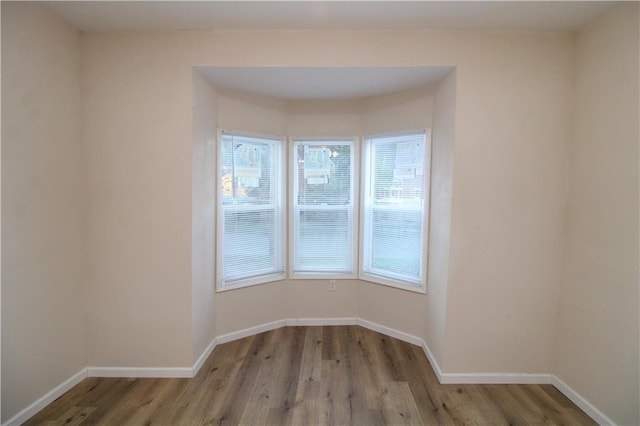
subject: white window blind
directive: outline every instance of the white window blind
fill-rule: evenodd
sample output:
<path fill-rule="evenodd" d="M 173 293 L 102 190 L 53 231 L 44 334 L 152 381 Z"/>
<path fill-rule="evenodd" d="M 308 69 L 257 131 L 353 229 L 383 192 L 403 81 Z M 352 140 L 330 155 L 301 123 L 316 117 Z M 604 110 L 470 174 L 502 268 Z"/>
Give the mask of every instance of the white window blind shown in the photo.
<path fill-rule="evenodd" d="M 218 265 L 219 289 L 260 283 L 284 278 L 284 236 L 282 152 L 282 141 L 277 139 L 246 136 L 222 132 L 220 139 L 219 163 Z"/>
<path fill-rule="evenodd" d="M 354 145 L 352 140 L 295 140 L 293 144 L 293 179 L 292 208 L 293 246 L 292 251 L 293 275 L 310 276 L 315 275 L 345 277 L 354 275 L 354 169 Z"/>
<path fill-rule="evenodd" d="M 363 254 L 361 278 L 386 284 L 423 290 L 425 285 L 426 241 L 428 226 L 428 202 L 430 154 L 430 144 L 425 132 L 391 136 L 370 137 L 366 140 L 364 165 L 365 173 L 362 250 Z"/>

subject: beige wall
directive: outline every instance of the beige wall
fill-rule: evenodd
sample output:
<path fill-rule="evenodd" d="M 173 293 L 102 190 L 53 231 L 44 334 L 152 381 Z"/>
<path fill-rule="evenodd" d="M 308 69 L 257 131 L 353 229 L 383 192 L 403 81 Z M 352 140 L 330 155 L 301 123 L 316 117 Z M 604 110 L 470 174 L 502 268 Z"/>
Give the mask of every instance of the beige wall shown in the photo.
<path fill-rule="evenodd" d="M 358 291 L 358 280 L 337 280 L 335 292 L 329 292 L 328 280 L 290 280 L 287 284 L 285 296 L 286 309 L 284 318 L 354 318 L 358 316 L 358 306 L 360 302 Z"/>
<path fill-rule="evenodd" d="M 214 268 L 215 252 L 215 189 L 214 185 L 218 112 L 218 103 L 216 90 L 195 70 L 193 76 L 193 137 L 192 160 L 192 241 L 191 257 L 192 267 L 192 326 L 193 362 L 195 362 L 215 337 L 215 272 Z"/>
<path fill-rule="evenodd" d="M 419 129 L 431 126 L 433 111 L 433 94 L 435 85 L 366 99 L 364 103 L 365 113 L 363 117 L 363 129 L 366 134 L 380 134 Z"/>
<path fill-rule="evenodd" d="M 574 137 L 571 145 L 570 182 L 564 276 L 560 296 L 558 333 L 556 339 L 556 358 L 554 373 L 618 424 L 640 424 L 638 313 L 638 182 L 639 104 L 640 44 L 638 3 L 629 3 L 615 9 L 580 32 L 577 41 L 576 74 L 574 106 Z"/>
<path fill-rule="evenodd" d="M 307 100 L 303 101 L 288 101 L 287 133 L 293 137 L 342 137 L 349 138 L 360 135 L 363 129 L 363 102 L 359 100 Z"/>
<path fill-rule="evenodd" d="M 8 419 L 86 366 L 85 327 L 82 284 L 85 261 L 83 238 L 84 209 L 80 135 L 80 34 L 37 6 L 2 2 L 2 229 L 2 422 Z"/>
<path fill-rule="evenodd" d="M 232 332 L 279 320 L 286 318 L 286 305 L 285 301 L 286 285 L 284 281 L 259 285 L 252 287 L 248 287 L 217 293 L 216 298 L 216 332 L 218 336 Z"/>
<path fill-rule="evenodd" d="M 103 199 L 95 197 L 89 217 L 90 277 L 90 362 L 105 365 L 186 365 L 190 359 L 190 210 L 191 152 L 187 147 L 191 138 L 191 67 L 195 65 L 260 66 L 416 66 L 457 65 L 454 194 L 447 314 L 446 371 L 549 372 L 554 330 L 556 289 L 559 284 L 566 189 L 564 183 L 571 82 L 573 37 L 565 34 L 535 34 L 387 31 L 273 31 L 89 34 L 84 37 L 85 133 L 92 192 L 109 196 Z M 233 291 L 216 298 L 217 334 L 280 318 L 285 286 L 278 284 Z M 402 328 L 404 323 L 412 323 L 407 332 L 425 335 L 424 312 L 418 319 L 400 318 L 402 310 L 415 303 L 427 307 L 399 291 L 397 303 L 390 303 L 386 292 L 394 290 L 375 286 L 370 300 L 361 301 L 361 316 L 376 322 L 389 318 L 388 326 Z M 235 309 L 247 314 L 240 323 L 226 321 L 227 314 Z"/>
<path fill-rule="evenodd" d="M 221 129 L 248 132 L 268 136 L 282 136 L 286 134 L 287 120 L 287 102 L 280 99 L 242 92 L 218 89 L 218 124 Z"/>
<path fill-rule="evenodd" d="M 515 38 L 503 34 L 477 38 L 463 61 L 469 65 L 457 67 L 452 219 L 444 361 L 441 367 L 447 372 L 478 372 L 547 373 L 551 368 L 557 309 L 557 296 L 561 273 L 566 200 L 566 165 L 570 135 L 573 38 L 567 35 L 524 35 Z"/>
<path fill-rule="evenodd" d="M 83 144 L 88 186 L 87 235 L 88 271 L 86 290 L 88 333 L 88 365 L 93 366 L 116 367 L 190 367 L 194 357 L 192 343 L 192 150 L 193 105 L 192 64 L 181 55 L 181 49 L 170 36 L 112 34 L 83 37 L 82 55 L 83 123 Z"/>
<path fill-rule="evenodd" d="M 431 200 L 428 276 L 427 296 L 425 301 L 426 307 L 425 335 L 421 336 L 428 344 L 431 351 L 440 366 L 444 360 L 444 339 L 445 335 L 449 260 L 451 219 L 453 161 L 455 135 L 456 101 L 456 75 L 453 71 L 446 79 L 439 84 L 435 93 L 433 106 Z"/>

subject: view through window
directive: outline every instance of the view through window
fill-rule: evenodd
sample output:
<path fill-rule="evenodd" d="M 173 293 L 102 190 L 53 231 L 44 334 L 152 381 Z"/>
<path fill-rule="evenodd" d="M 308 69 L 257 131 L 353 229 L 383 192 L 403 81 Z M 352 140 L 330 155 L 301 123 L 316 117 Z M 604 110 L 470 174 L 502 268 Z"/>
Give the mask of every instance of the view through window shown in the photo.
<path fill-rule="evenodd" d="M 416 291 L 425 291 L 430 162 L 430 139 L 425 131 L 404 134 L 366 137 L 362 144 L 362 172 L 358 181 L 356 172 L 358 139 L 293 139 L 290 146 L 289 219 L 290 240 L 286 237 L 285 174 L 283 163 L 284 140 L 276 138 L 251 136 L 222 132 L 219 145 L 218 202 L 218 288 L 222 290 L 284 279 L 288 270 L 285 264 L 286 242 L 290 241 L 290 275 L 294 278 L 356 278 Z M 358 217 L 360 200 L 362 207 Z"/>
<path fill-rule="evenodd" d="M 428 201 L 429 152 L 426 133 L 419 133 L 368 138 L 365 145 L 363 234 L 362 245 L 363 258 L 361 276 L 366 279 L 371 279 L 386 284 L 414 287 L 423 287 L 424 283 Z"/>
<path fill-rule="evenodd" d="M 299 140 L 293 143 L 293 242 L 293 273 L 318 273 L 331 274 L 337 276 L 353 276 L 354 268 L 354 192 L 353 183 L 354 145 L 352 140 L 327 140 L 304 141 Z"/>
<path fill-rule="evenodd" d="M 282 140 L 222 133 L 220 146 L 219 189 L 219 205 L 218 254 L 219 281 L 222 287 L 243 284 L 249 284 L 284 278 L 284 223 L 281 156 Z"/>

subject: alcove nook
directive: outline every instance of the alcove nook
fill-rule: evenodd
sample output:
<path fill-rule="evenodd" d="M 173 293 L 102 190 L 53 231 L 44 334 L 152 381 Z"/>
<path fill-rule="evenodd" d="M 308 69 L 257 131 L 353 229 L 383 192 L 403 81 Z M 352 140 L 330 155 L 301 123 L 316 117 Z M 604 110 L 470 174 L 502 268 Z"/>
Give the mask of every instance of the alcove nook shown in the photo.
<path fill-rule="evenodd" d="M 287 324 L 341 324 L 358 323 L 415 343 L 426 342 L 433 357 L 438 361 L 444 342 L 451 208 L 451 191 L 456 95 L 456 67 L 351 68 L 195 67 L 193 73 L 194 122 L 193 127 L 192 285 L 194 356 L 205 353 L 207 345 L 214 339 L 224 341 Z M 431 129 L 432 154 L 426 294 L 412 292 L 355 279 L 338 280 L 336 291 L 329 291 L 328 280 L 286 280 L 215 293 L 215 194 L 216 142 L 219 128 L 262 135 L 314 138 L 351 137 L 409 131 L 423 128 Z"/>

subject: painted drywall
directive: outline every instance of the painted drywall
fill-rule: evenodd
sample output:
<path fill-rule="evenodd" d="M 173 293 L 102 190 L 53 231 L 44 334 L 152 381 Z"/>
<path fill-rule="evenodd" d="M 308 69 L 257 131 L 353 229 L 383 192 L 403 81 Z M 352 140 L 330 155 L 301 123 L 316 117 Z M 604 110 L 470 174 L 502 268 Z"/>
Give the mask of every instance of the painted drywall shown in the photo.
<path fill-rule="evenodd" d="M 191 142 L 192 67 L 196 65 L 227 66 L 421 66 L 456 65 L 456 109 L 452 217 L 444 365 L 449 372 L 546 372 L 550 371 L 557 291 L 560 278 L 566 185 L 566 167 L 572 69 L 573 36 L 565 34 L 417 31 L 317 31 L 254 30 L 150 33 L 86 34 L 83 39 L 84 122 L 90 186 L 94 195 L 89 213 L 89 336 L 89 356 L 103 365 L 190 365 L 191 356 L 191 275 Z M 235 305 L 235 292 L 250 293 L 251 289 L 226 292 L 229 304 L 216 302 L 216 319 L 221 331 L 282 318 L 280 284 L 255 287 L 254 293 Z M 251 319 L 238 324 L 224 323 L 228 312 L 239 310 Z M 403 300 L 376 306 L 400 314 L 408 303 Z M 423 324 L 404 332 L 427 333 Z"/>
<path fill-rule="evenodd" d="M 82 46 L 83 147 L 87 174 L 88 207 L 86 216 L 88 268 L 86 298 L 88 337 L 88 365 L 98 367 L 191 367 L 193 359 L 192 332 L 192 215 L 193 79 L 191 62 L 181 55 L 181 49 L 169 40 L 150 35 L 139 40 L 120 34 L 107 39 L 84 36 Z"/>
<path fill-rule="evenodd" d="M 571 145 L 570 180 L 564 277 L 560 295 L 558 328 L 554 373 L 619 425 L 640 424 L 638 313 L 638 198 L 639 110 L 640 40 L 638 2 L 633 2 L 618 7 L 578 33 L 577 44 L 573 141 Z"/>
<path fill-rule="evenodd" d="M 220 129 L 252 133 L 258 135 L 282 137 L 286 134 L 287 108 L 287 102 L 280 99 L 248 93 L 219 89 L 218 102 L 219 125 Z"/>
<path fill-rule="evenodd" d="M 277 321 L 286 318 L 285 291 L 285 281 L 280 281 L 256 286 L 243 288 L 217 293 L 216 298 L 216 332 L 218 336 L 252 327 Z"/>
<path fill-rule="evenodd" d="M 444 342 L 446 323 L 447 293 L 451 224 L 452 184 L 454 144 L 455 140 L 456 94 L 456 75 L 454 71 L 437 86 L 434 97 L 433 108 L 432 143 L 431 203 L 428 269 L 428 283 L 426 301 L 426 333 L 422 338 L 428 345 L 438 365 L 442 365 L 444 360 Z"/>
<path fill-rule="evenodd" d="M 215 190 L 214 181 L 216 164 L 217 112 L 218 106 L 216 90 L 195 70 L 193 76 L 193 140 L 192 163 L 192 244 L 191 258 L 192 266 L 192 324 L 193 363 L 198 359 L 215 337 L 215 228 Z"/>
<path fill-rule="evenodd" d="M 2 410 L 2 422 L 6 421 L 36 400 L 86 366 L 85 322 L 84 318 L 83 269 L 85 262 L 83 235 L 84 224 L 83 173 L 81 160 L 80 45 L 79 33 L 48 12 L 34 5 L 2 2 L 2 208 Z"/>
<path fill-rule="evenodd" d="M 434 85 L 386 95 L 374 97 L 364 100 L 363 128 L 366 135 L 385 134 L 425 128 L 431 126 L 433 111 L 433 99 Z"/>
<path fill-rule="evenodd" d="M 551 370 L 557 310 L 557 298 L 563 263 L 562 253 L 566 203 L 568 146 L 571 135 L 570 127 L 573 61 L 573 36 L 549 35 L 525 36 L 517 40 L 511 35 L 503 34 L 477 38 L 465 57 L 473 65 L 458 67 L 456 75 L 456 110 L 450 254 L 444 353 L 442 369 L 446 372 L 471 372 L 546 373 Z"/>
<path fill-rule="evenodd" d="M 297 101 L 288 101 L 287 132 L 291 137 L 335 137 L 350 138 L 362 134 L 363 124 L 362 110 L 363 108 L 362 101 L 356 100 L 301 100 Z"/>
<path fill-rule="evenodd" d="M 359 300 L 358 295 L 358 280 L 336 280 L 336 291 L 329 291 L 329 280 L 289 280 L 287 284 L 284 299 L 286 306 L 286 315 L 282 318 L 357 318 Z"/>

